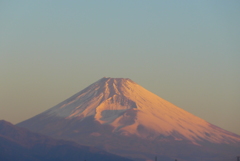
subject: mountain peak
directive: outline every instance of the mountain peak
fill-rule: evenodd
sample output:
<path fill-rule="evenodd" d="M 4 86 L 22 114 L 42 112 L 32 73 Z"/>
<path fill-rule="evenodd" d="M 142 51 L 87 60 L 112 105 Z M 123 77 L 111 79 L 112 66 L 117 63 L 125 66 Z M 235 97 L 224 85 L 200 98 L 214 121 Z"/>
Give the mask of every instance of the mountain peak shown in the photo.
<path fill-rule="evenodd" d="M 9 122 L 4 120 L 0 120 L 0 125 L 9 125 L 11 126 L 14 125 Z"/>
<path fill-rule="evenodd" d="M 114 96 L 115 95 L 120 95 L 124 96 L 131 91 L 132 92 L 135 87 L 138 86 L 135 82 L 128 78 L 116 78 L 104 77 L 89 86 L 75 95 L 81 95 L 82 93 L 86 93 L 88 96 L 91 95 L 94 97 L 101 95 L 101 96 L 104 95 L 104 99 L 107 99 Z"/>
<path fill-rule="evenodd" d="M 108 77 L 104 77 L 100 79 L 108 79 L 121 80 L 131 80 L 128 78 L 116 78 Z"/>
<path fill-rule="evenodd" d="M 114 78 L 108 77 L 104 77 L 99 80 L 101 82 L 105 82 L 105 83 L 109 82 L 119 84 L 123 84 L 127 82 L 130 82 L 136 84 L 135 82 L 128 78 Z"/>

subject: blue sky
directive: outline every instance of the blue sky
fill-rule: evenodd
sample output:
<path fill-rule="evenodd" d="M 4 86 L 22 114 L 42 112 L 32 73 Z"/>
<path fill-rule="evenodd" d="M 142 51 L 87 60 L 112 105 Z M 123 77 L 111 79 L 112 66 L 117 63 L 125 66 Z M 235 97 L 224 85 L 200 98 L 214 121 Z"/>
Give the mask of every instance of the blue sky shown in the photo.
<path fill-rule="evenodd" d="M 39 1 L 31 0 L 13 1 L 1 0 L 0 5 L 0 68 L 1 79 L 0 86 L 0 118 L 15 123 L 19 122 L 35 115 L 59 103 L 104 76 L 129 78 L 154 93 L 180 107 L 216 125 L 240 135 L 239 123 L 240 105 L 240 20 L 240 2 L 236 0 L 223 1 L 219 0 L 185 1 L 127 1 L 105 0 L 101 1 L 61 0 L 43 0 Z"/>

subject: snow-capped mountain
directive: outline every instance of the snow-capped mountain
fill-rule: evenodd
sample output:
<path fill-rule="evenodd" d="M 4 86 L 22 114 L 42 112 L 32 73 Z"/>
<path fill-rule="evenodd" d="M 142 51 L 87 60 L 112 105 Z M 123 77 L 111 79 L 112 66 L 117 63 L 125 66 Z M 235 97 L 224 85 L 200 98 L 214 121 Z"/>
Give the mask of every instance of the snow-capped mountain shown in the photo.
<path fill-rule="evenodd" d="M 40 132 L 58 138 L 71 139 L 83 144 L 97 146 L 109 151 L 120 155 L 147 159 L 153 155 L 160 154 L 165 157 L 176 158 L 187 160 L 187 155 L 192 149 L 192 154 L 201 151 L 203 158 L 207 160 L 206 156 L 214 160 L 214 155 L 220 152 L 214 145 L 224 145 L 223 149 L 230 145 L 230 151 L 240 151 L 240 136 L 222 129 L 209 123 L 202 119 L 191 114 L 150 92 L 129 79 L 117 78 L 106 78 L 104 77 L 83 90 L 57 105 L 42 113 L 18 124 L 18 126 L 25 127 L 37 132 Z M 160 147 L 170 145 L 173 147 L 184 146 L 191 150 L 187 152 L 183 152 L 183 157 L 179 157 L 182 155 L 171 148 L 167 150 L 173 151 L 172 155 L 164 151 L 162 147 Z M 130 138 L 135 141 L 132 145 L 127 145 L 128 147 L 124 149 L 124 142 Z M 148 147 L 155 148 L 156 152 L 150 152 Z M 226 156 L 230 157 L 231 154 L 225 149 Z M 129 153 L 130 149 L 134 149 L 134 155 Z M 145 147 L 138 149 L 137 144 Z M 194 159 L 201 159 L 200 155 Z M 150 142 L 154 142 L 154 145 L 149 145 Z M 156 149 L 162 149 L 160 152 Z"/>

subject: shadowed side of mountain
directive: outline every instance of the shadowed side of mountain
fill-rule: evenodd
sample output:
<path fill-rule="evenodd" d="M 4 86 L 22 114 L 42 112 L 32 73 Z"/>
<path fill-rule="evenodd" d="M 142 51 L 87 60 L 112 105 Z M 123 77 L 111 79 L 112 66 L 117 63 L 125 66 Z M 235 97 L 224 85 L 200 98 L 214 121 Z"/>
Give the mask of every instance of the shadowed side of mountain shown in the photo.
<path fill-rule="evenodd" d="M 0 160 L 7 161 L 55 161 L 55 160 L 60 161 L 70 161 L 89 160 L 87 161 L 96 160 L 100 160 L 129 161 L 131 160 L 121 157 L 117 156 L 95 148 L 86 146 L 82 146 L 73 142 L 53 139 L 44 135 L 39 134 L 31 132 L 23 128 L 17 127 L 8 122 L 1 120 L 0 123 Z"/>

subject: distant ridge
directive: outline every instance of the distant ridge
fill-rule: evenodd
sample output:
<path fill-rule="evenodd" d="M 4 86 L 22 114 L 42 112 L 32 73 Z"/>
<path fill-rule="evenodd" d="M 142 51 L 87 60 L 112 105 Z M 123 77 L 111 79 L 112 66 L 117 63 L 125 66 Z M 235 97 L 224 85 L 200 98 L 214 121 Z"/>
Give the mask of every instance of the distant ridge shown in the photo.
<path fill-rule="evenodd" d="M 18 127 L 10 123 L 0 119 L 0 160 L 3 161 L 56 161 L 68 161 L 91 160 L 101 160 L 103 161 L 108 160 L 129 161 L 131 160 L 116 156 L 108 153 L 98 149 L 91 147 L 81 146 L 73 142 L 66 141 L 62 140 L 56 140 L 46 136 L 31 132 L 23 128 Z"/>
<path fill-rule="evenodd" d="M 217 161 L 227 159 L 237 154 L 240 150 L 240 136 L 227 131 L 209 123 L 204 120 L 189 113 L 154 94 L 145 89 L 130 79 L 126 78 L 114 78 L 104 77 L 66 100 L 44 112 L 17 125 L 58 138 L 70 139 L 86 145 L 96 146 L 110 152 L 131 158 L 140 159 L 149 159 L 158 154 L 162 157 L 171 159 L 178 158 L 186 161 L 195 160 Z"/>

